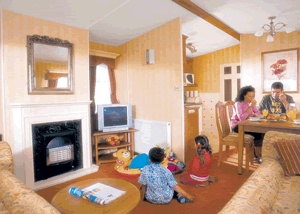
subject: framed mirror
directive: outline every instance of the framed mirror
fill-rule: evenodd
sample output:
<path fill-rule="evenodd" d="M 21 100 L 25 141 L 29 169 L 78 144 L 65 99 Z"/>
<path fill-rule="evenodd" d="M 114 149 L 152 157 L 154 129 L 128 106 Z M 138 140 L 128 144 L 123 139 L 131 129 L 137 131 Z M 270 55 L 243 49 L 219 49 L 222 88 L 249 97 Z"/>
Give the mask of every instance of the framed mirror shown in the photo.
<path fill-rule="evenodd" d="M 27 45 L 28 67 L 28 94 L 74 94 L 73 84 L 74 80 L 73 67 L 73 44 L 64 39 L 64 41 L 58 38 L 51 38 L 47 36 L 32 35 L 33 36 L 27 35 Z"/>

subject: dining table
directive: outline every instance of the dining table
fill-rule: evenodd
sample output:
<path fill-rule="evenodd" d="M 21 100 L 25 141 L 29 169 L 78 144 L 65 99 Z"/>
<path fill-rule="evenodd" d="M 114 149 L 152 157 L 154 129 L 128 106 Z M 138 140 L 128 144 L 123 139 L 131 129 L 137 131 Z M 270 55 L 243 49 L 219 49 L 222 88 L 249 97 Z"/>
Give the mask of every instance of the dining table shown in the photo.
<path fill-rule="evenodd" d="M 247 120 L 241 121 L 237 123 L 238 127 L 238 137 L 239 141 L 238 154 L 238 174 L 240 175 L 242 174 L 243 152 L 244 133 L 247 132 L 265 133 L 269 131 L 276 131 L 283 132 L 287 133 L 300 134 L 300 124 L 295 124 L 295 123 L 284 120 L 270 121 L 271 120 L 262 119 L 255 121 L 249 121 L 249 119 Z"/>

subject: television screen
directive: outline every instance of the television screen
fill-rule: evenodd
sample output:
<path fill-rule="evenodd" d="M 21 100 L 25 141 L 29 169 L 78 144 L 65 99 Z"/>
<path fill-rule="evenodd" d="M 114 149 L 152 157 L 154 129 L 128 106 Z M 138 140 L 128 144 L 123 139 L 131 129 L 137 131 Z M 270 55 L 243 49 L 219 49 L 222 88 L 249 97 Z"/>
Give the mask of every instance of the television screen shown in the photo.
<path fill-rule="evenodd" d="M 115 131 L 128 130 L 133 127 L 132 126 L 132 106 L 130 103 L 124 104 L 99 104 L 98 107 L 98 130 L 101 131 L 106 132 Z"/>
<path fill-rule="evenodd" d="M 104 107 L 103 111 L 104 121 L 104 125 L 105 127 L 112 126 L 127 125 L 127 107 L 125 106 L 121 107 Z"/>

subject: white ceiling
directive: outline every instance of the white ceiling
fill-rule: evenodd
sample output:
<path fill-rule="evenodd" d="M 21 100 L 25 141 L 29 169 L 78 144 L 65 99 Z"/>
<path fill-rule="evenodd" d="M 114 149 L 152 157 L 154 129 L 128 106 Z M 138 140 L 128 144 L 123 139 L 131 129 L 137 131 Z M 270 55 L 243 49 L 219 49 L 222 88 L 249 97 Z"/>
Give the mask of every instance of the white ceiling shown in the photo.
<path fill-rule="evenodd" d="M 0 5 L 3 9 L 42 19 L 56 22 L 85 29 L 89 29 L 90 35 L 90 41 L 117 46 L 125 43 L 180 16 L 183 17 L 182 33 L 188 36 L 187 43 L 191 42 L 195 45 L 197 52 L 192 54 L 188 49 L 186 54 L 190 58 L 224 48 L 239 44 L 239 41 L 181 7 L 170 0 L 86 0 L 82 1 L 66 0 L 1 0 Z M 193 0 L 191 1 L 241 34 L 255 33 L 262 25 L 269 23 L 268 16 L 277 16 L 274 23 L 283 22 L 299 30 L 300 28 L 300 0 L 244 0 L 243 2 L 235 0 Z"/>
<path fill-rule="evenodd" d="M 55 63 L 64 64 L 68 65 L 68 48 L 64 47 L 60 47 L 48 45 L 40 44 L 35 44 L 34 47 L 34 61 L 36 62 Z"/>

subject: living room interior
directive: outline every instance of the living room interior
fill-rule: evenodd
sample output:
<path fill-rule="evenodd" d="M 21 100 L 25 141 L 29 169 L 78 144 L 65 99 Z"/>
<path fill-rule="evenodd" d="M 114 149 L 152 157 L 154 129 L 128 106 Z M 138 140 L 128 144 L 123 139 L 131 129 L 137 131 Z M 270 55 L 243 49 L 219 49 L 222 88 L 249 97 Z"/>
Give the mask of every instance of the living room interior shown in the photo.
<path fill-rule="evenodd" d="M 256 100 L 260 101 L 264 94 L 262 66 L 262 53 L 282 50 L 299 49 L 300 41 L 299 25 L 297 18 L 300 14 L 300 8 L 296 1 L 248 1 L 242 2 L 230 1 L 225 3 L 194 0 L 171 1 L 167 0 L 143 1 L 139 0 L 119 1 L 104 5 L 103 1 L 88 1 L 88 4 L 70 5 L 59 3 L 51 5 L 41 5 L 33 0 L 25 5 L 21 1 L 4 1 L 0 3 L 1 24 L 0 33 L 1 49 L 0 53 L 1 95 L 0 133 L 3 140 L 8 142 L 13 152 L 15 175 L 30 188 L 36 191 L 94 173 L 103 168 L 108 172 L 112 172 L 103 165 L 97 166 L 93 157 L 94 146 L 90 121 L 91 110 L 90 87 L 90 51 L 110 53 L 118 55 L 115 59 L 116 96 L 119 103 L 131 103 L 133 107 L 133 118 L 147 120 L 171 122 L 172 151 L 178 160 L 185 160 L 185 122 L 184 118 L 185 100 L 184 95 L 186 91 L 198 91 L 201 104 L 200 133 L 208 135 L 216 139 L 218 134 L 215 119 L 215 104 L 222 99 L 221 77 L 220 68 L 232 64 L 239 64 L 241 69 L 241 86 L 252 85 L 256 90 Z M 72 121 L 81 120 L 81 130 L 83 153 L 82 168 L 77 173 L 36 183 L 34 177 L 31 125 L 48 122 Z M 73 44 L 73 93 L 65 94 L 29 94 L 27 42 L 27 35 L 46 36 L 68 41 Z M 273 42 L 267 42 L 268 33 L 264 33 L 260 38 L 254 35 L 263 25 L 270 23 L 269 16 L 276 16 L 275 23 L 282 22 L 296 29 L 288 34 L 283 29 L 276 31 Z M 182 7 L 178 2 L 195 5 L 207 12 L 211 18 L 222 22 L 221 26 L 227 26 L 239 35 L 238 39 L 215 26 L 210 21 Z M 195 86 L 184 86 L 183 73 L 194 74 Z M 155 51 L 155 64 L 147 64 L 145 59 L 146 51 L 150 49 Z M 298 90 L 291 94 L 300 110 L 300 94 Z M 198 51 L 193 53 L 184 46 L 189 43 L 193 43 Z M 253 167 L 251 173 L 244 173 L 239 185 L 245 181 L 257 167 Z M 218 152 L 218 140 L 211 141 L 214 153 Z M 182 34 L 188 37 L 184 45 Z M 131 12 L 135 7 L 136 16 Z M 297 79 L 297 90 L 299 86 L 299 79 Z M 130 26 L 131 21 L 136 26 Z M 187 57 L 182 56 L 185 51 Z M 197 26 L 195 30 L 191 25 Z M 170 11 L 170 15 L 165 15 Z"/>

